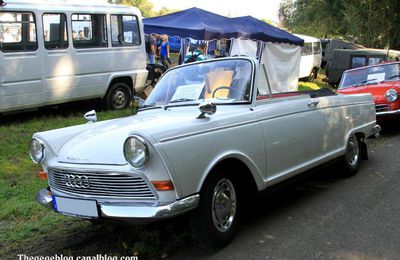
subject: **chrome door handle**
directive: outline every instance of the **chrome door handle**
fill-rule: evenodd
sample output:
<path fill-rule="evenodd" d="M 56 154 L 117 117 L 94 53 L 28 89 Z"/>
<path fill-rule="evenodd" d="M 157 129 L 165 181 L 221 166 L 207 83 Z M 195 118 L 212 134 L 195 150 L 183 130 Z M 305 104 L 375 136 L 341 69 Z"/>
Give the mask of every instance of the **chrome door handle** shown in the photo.
<path fill-rule="evenodd" d="M 315 101 L 313 102 L 308 104 L 308 107 L 313 108 L 315 108 L 319 103 L 319 101 Z"/>

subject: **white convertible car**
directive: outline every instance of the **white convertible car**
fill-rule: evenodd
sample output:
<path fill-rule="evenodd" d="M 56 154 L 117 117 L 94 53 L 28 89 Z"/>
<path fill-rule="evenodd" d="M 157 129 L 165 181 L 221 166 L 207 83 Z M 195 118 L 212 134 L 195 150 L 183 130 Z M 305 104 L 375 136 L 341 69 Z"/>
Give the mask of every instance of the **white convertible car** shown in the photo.
<path fill-rule="evenodd" d="M 33 161 L 42 165 L 43 173 L 48 179 L 49 187 L 38 192 L 37 201 L 61 214 L 90 219 L 111 219 L 127 221 L 152 221 L 188 212 L 193 231 L 200 241 L 211 246 L 222 246 L 230 242 L 238 226 L 238 218 L 246 202 L 243 198 L 252 191 L 261 191 L 275 184 L 314 167 L 336 159 L 342 172 L 348 175 L 356 173 L 361 160 L 367 157 L 365 139 L 378 133 L 380 128 L 376 123 L 375 106 L 371 95 L 337 95 L 328 90 L 280 93 L 270 87 L 265 68 L 252 58 L 237 57 L 205 61 L 180 66 L 170 70 L 164 75 L 136 115 L 124 118 L 75 126 L 34 134 L 30 146 L 30 154 Z M 91 121 L 95 121 L 95 113 L 85 116 Z"/>

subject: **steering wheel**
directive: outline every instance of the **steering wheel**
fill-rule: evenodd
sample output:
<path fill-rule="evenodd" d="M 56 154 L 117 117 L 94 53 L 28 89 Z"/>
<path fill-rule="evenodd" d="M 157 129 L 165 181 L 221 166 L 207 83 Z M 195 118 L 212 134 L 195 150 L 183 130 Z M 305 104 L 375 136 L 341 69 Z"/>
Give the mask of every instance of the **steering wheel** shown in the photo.
<path fill-rule="evenodd" d="M 212 98 L 214 98 L 216 93 L 220 90 L 226 89 L 229 90 L 230 93 L 231 91 L 237 93 L 235 94 L 239 94 L 239 96 L 241 96 L 241 92 L 238 90 L 228 86 L 222 86 L 215 88 L 212 94 Z M 228 97 L 226 98 L 217 98 L 220 99 L 229 99 Z"/>

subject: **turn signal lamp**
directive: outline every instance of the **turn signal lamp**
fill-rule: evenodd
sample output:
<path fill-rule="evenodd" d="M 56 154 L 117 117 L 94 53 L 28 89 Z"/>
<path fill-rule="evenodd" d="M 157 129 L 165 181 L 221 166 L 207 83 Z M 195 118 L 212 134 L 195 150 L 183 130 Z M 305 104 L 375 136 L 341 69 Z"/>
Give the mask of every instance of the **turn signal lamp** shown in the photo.
<path fill-rule="evenodd" d="M 151 182 L 156 190 L 159 191 L 167 191 L 174 190 L 174 187 L 172 181 L 168 180 L 166 181 L 151 181 Z"/>

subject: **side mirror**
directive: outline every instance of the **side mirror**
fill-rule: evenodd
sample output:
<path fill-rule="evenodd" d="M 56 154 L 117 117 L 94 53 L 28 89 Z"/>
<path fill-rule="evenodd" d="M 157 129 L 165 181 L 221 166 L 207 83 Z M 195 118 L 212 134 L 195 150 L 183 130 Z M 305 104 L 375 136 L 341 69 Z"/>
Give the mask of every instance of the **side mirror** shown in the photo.
<path fill-rule="evenodd" d="M 85 112 L 84 118 L 89 122 L 87 123 L 92 123 L 97 121 L 97 115 L 95 110 L 92 110 L 90 111 L 86 113 Z"/>
<path fill-rule="evenodd" d="M 205 101 L 199 105 L 199 109 L 201 113 L 197 118 L 197 119 L 201 119 L 206 118 L 205 115 L 212 115 L 216 113 L 217 108 L 215 104 L 209 101 Z"/>

